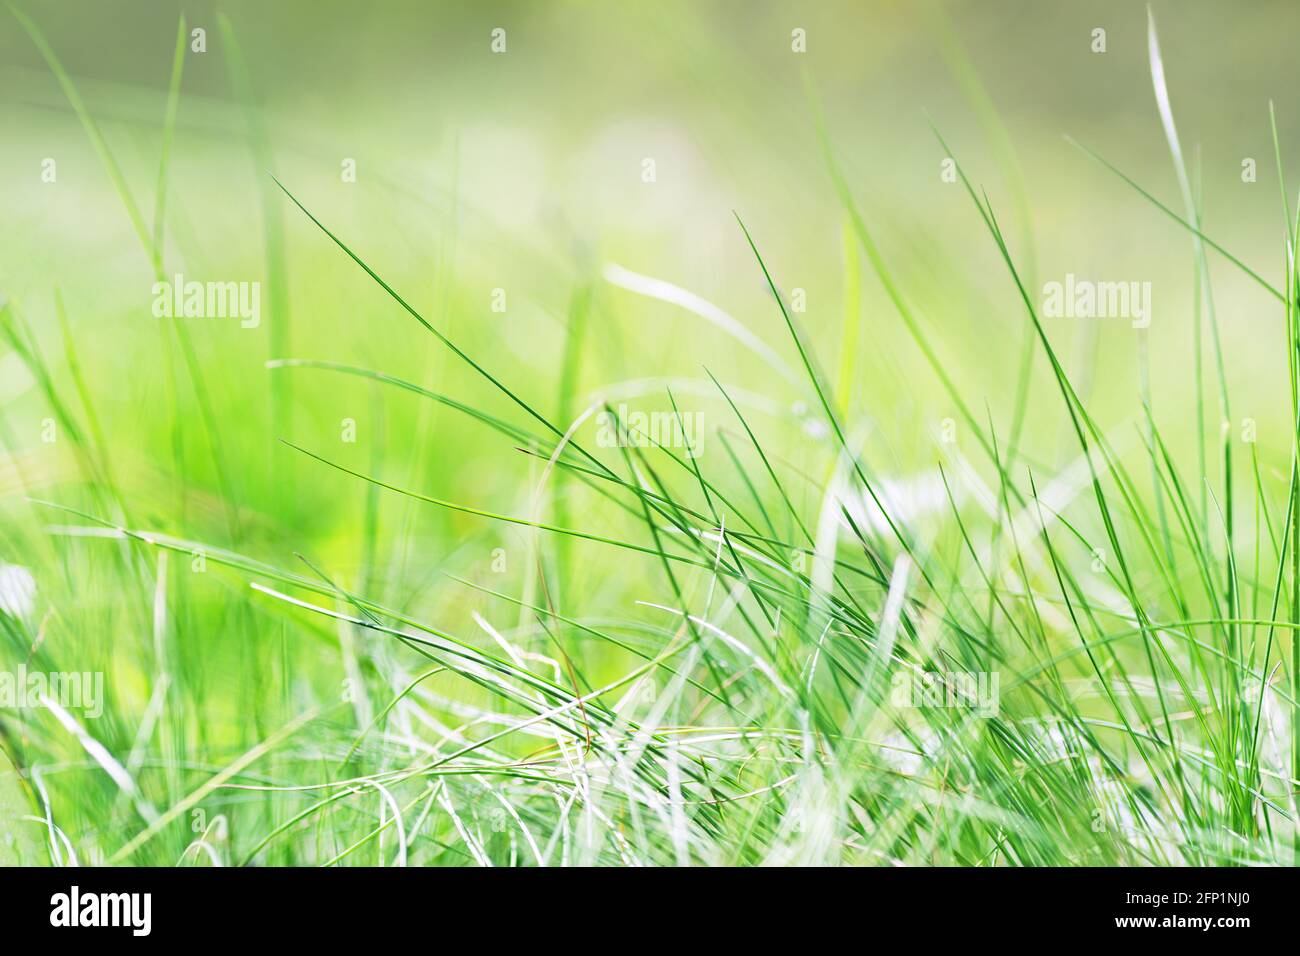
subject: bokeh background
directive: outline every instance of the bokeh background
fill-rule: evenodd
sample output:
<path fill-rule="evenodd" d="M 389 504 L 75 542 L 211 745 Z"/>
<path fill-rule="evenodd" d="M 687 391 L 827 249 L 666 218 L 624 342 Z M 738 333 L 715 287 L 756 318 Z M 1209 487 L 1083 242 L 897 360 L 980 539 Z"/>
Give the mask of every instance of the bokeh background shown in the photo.
<path fill-rule="evenodd" d="M 830 350 L 843 310 L 841 212 L 824 170 L 804 80 L 813 77 L 839 157 L 908 292 L 930 318 L 961 385 L 996 409 L 1010 405 L 1024 322 L 993 248 L 961 187 L 941 182 L 932 121 L 1001 212 L 1017 253 L 1031 257 L 1041 282 L 1070 273 L 1155 281 L 1153 342 L 1156 409 L 1185 406 L 1193 287 L 1190 238 L 1063 138 L 1066 133 L 1102 154 L 1177 209 L 1181 206 L 1146 67 L 1146 10 L 1141 4 L 668 4 L 645 10 L 589 4 L 273 4 L 55 4 L 30 9 L 77 83 L 147 216 L 151 212 L 177 14 L 208 31 L 208 53 L 187 55 L 169 179 L 167 267 L 198 277 L 260 279 L 267 295 L 267 215 L 283 224 L 288 310 L 255 330 L 193 329 L 236 441 L 251 459 L 272 458 L 264 368 L 277 325 L 293 358 L 382 358 L 383 369 L 408 378 L 461 374 L 282 197 L 261 202 L 268 180 L 231 81 L 216 15 L 226 13 L 243 52 L 276 175 L 415 304 L 502 367 L 544 373 L 559 361 L 569 294 L 608 261 L 673 282 L 720 304 L 771 344 L 785 334 L 732 215 L 745 218 L 783 286 L 808 290 L 807 326 Z M 164 387 L 148 305 L 152 273 L 116 194 L 47 65 L 11 16 L 1 34 L 5 139 L 0 176 L 8 220 L 3 286 L 42 332 L 53 329 L 53 287 L 61 289 L 108 430 L 126 429 L 120 454 L 155 461 L 165 432 L 147 427 Z M 1282 145 L 1295 139 L 1286 51 L 1290 5 L 1155 4 L 1181 137 L 1201 176 L 1206 232 L 1258 269 L 1278 268 L 1281 222 L 1266 108 L 1275 99 Z M 701 360 L 735 385 L 761 385 L 763 373 L 681 311 L 599 289 L 613 368 L 587 371 L 588 389 L 623 375 L 698 375 Z M 1281 370 L 1269 298 L 1219 262 L 1213 277 L 1238 405 L 1272 424 L 1266 385 Z M 936 413 L 906 334 L 872 281 L 865 285 L 862 371 L 887 417 L 915 403 L 917 420 Z M 1092 368 L 1092 398 L 1115 416 L 1132 409 L 1136 359 L 1129 330 L 1105 323 L 1053 329 L 1077 369 Z M 352 400 L 328 386 L 336 407 L 323 407 L 302 379 L 297 427 L 332 427 Z M 325 479 L 294 494 L 293 517 L 342 518 Z M 1020 234 L 1005 159 L 1008 145 L 1019 163 L 1034 232 Z M 7 364 L 5 400 L 15 423 L 36 413 L 21 373 Z M 42 189 L 40 162 L 58 160 L 58 184 Z M 490 312 L 491 289 L 507 289 L 509 313 Z M 491 54 L 489 32 L 507 29 L 508 53 Z M 1241 183 L 1242 158 L 1259 161 L 1259 182 Z M 791 28 L 807 30 L 808 53 L 790 52 Z M 1090 52 L 1090 30 L 1108 30 L 1105 55 Z M 642 158 L 656 160 L 657 183 L 641 183 Z M 357 183 L 341 182 L 340 162 L 356 159 Z"/>

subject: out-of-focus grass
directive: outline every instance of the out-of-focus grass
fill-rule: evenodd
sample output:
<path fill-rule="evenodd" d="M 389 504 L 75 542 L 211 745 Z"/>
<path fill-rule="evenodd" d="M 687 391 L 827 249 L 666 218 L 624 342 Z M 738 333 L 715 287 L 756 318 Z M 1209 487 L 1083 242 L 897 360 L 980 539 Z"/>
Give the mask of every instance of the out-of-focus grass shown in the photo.
<path fill-rule="evenodd" d="M 416 80 L 392 73 L 412 49 L 379 25 L 347 49 L 319 10 L 301 11 L 279 62 L 268 55 L 273 14 L 193 15 L 146 27 L 153 91 L 112 53 L 79 52 L 105 74 L 83 77 L 61 40 L 84 39 L 86 24 L 6 11 L 25 52 L 11 102 L 28 168 L 4 270 L 0 668 L 104 674 L 102 714 L 61 705 L 0 709 L 0 744 L 25 777 L 0 776 L 0 813 L 23 842 L 0 846 L 0 859 L 139 864 L 1284 864 L 1294 860 L 1298 609 L 1296 227 L 1284 177 L 1288 118 L 1261 105 L 1247 146 L 1233 120 L 1202 153 L 1176 138 L 1153 32 L 1132 12 L 1106 11 L 1110 49 L 1088 54 L 1089 22 L 1057 17 L 1007 30 L 1032 58 L 1062 43 L 1056 69 L 1083 93 L 1065 110 L 1047 90 L 1026 135 L 980 62 L 988 36 L 963 8 L 880 24 L 900 63 L 890 98 L 868 97 L 862 112 L 889 148 L 868 153 L 850 92 L 860 86 L 838 10 L 808 19 L 809 53 L 791 52 L 789 15 L 716 5 L 677 8 L 673 42 L 632 42 L 649 25 L 633 12 L 574 27 L 516 7 L 439 19 L 450 57 L 436 93 L 464 110 L 428 156 Z M 1047 317 L 1041 284 L 1066 274 L 1153 282 L 1153 325 Z M 262 321 L 151 317 L 152 285 L 180 272 L 188 279 L 260 282 Z M 377 72 L 314 101 L 309 49 Z M 629 49 L 649 74 L 676 77 L 658 102 L 638 85 Z M 1204 8 L 1191 6 L 1172 34 L 1204 36 Z M 921 49 L 943 78 L 900 65 Z M 489 29 L 505 23 L 509 48 L 491 53 Z M 1241 181 L 1241 156 L 1257 158 L 1258 182 Z M 1168 73 L 1190 55 L 1165 40 Z"/>

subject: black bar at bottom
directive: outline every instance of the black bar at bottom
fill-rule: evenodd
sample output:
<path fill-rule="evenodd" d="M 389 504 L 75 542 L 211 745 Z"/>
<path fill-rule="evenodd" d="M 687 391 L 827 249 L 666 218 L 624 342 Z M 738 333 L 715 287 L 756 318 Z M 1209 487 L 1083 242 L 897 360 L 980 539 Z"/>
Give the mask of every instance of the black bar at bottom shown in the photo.
<path fill-rule="evenodd" d="M 582 871 L 578 870 L 218 869 L 0 869 L 0 920 L 10 941 L 32 934 L 52 939 L 72 933 L 136 940 L 268 943 L 280 939 L 301 944 L 375 945 L 381 933 L 444 927 L 485 934 L 483 942 L 523 942 L 538 931 L 560 940 L 615 943 L 630 933 L 666 941 L 713 937 L 732 946 L 746 937 L 770 943 L 774 929 L 787 938 L 825 939 L 827 929 L 863 935 L 893 927 L 921 933 L 928 944 L 1051 930 L 1057 940 L 1200 935 L 1227 939 L 1261 930 L 1279 933 L 1294 925 L 1294 873 L 1275 869 L 1106 870 L 1096 869 L 843 869 L 827 870 L 729 869 Z"/>

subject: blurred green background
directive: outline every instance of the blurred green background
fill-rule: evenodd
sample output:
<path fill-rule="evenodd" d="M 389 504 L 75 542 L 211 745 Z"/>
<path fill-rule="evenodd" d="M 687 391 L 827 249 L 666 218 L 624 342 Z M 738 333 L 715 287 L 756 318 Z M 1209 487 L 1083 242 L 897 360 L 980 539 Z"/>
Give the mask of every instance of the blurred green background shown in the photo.
<path fill-rule="evenodd" d="M 814 77 L 835 148 L 907 291 L 928 317 L 963 388 L 998 411 L 1010 407 L 1024 321 L 994 249 L 960 186 L 941 182 L 932 120 L 1000 211 L 1017 255 L 1034 254 L 1040 283 L 1068 273 L 1155 281 L 1153 336 L 1155 410 L 1185 406 L 1193 287 L 1189 237 L 1062 138 L 1068 133 L 1180 208 L 1146 65 L 1145 8 L 1135 4 L 665 4 L 649 10 L 588 4 L 384 4 L 369 12 L 344 3 L 222 5 L 243 50 L 276 175 L 413 303 L 476 354 L 488 348 L 501 375 L 536 374 L 539 401 L 563 348 L 563 319 L 574 284 L 594 281 L 608 350 L 584 369 L 584 389 L 642 376 L 698 376 L 701 363 L 737 387 L 766 385 L 762 372 L 687 313 L 601 287 L 598 267 L 607 260 L 676 283 L 720 305 L 778 348 L 785 333 L 731 213 L 744 217 L 782 286 L 808 290 L 807 326 L 829 366 L 843 309 L 841 216 L 822 164 L 803 77 Z M 149 470 L 167 444 L 166 429 L 148 426 L 164 395 L 155 325 L 148 312 L 151 272 L 120 202 L 49 69 L 10 16 L 0 34 L 5 138 L 0 175 L 8 221 L 0 282 L 43 334 L 54 328 L 52 288 L 61 288 L 104 422 L 127 466 Z M 1268 128 L 1267 100 L 1276 98 L 1282 144 L 1295 140 L 1286 25 L 1300 14 L 1290 5 L 1156 4 L 1180 136 L 1200 167 L 1206 232 L 1257 269 L 1277 268 L 1281 222 Z M 282 197 L 271 197 L 269 214 L 283 222 L 288 309 L 252 331 L 201 323 L 192 330 L 244 468 L 273 461 L 264 359 L 271 357 L 335 358 L 458 389 L 456 367 Z M 170 172 L 166 268 L 198 278 L 260 280 L 267 296 L 265 174 L 232 87 L 214 5 L 184 5 L 190 25 L 208 30 L 208 52 L 187 55 Z M 30 9 L 76 82 L 149 216 L 179 6 L 55 3 Z M 865 283 L 862 368 L 864 408 L 889 421 L 906 408 L 909 428 L 941 413 L 907 336 L 873 282 Z M 1214 278 L 1236 404 L 1268 428 L 1276 421 L 1262 385 L 1282 371 L 1269 299 L 1236 272 L 1216 267 Z M 1104 418 L 1131 414 L 1136 386 L 1134 336 L 1119 323 L 1054 328 Z M 294 377 L 296 436 L 331 435 L 346 412 L 362 423 L 369 413 L 363 386 Z M 979 77 L 1020 162 L 1035 233 L 1019 233 L 996 136 L 955 74 L 957 56 Z M 296 486 L 281 518 L 347 527 L 333 476 Z M 17 434 L 31 439 L 39 408 L 10 362 L 4 399 Z M 447 492 L 511 484 L 495 465 L 449 470 Z M 394 407 L 386 450 L 394 455 L 415 436 Z M 1259 161 L 1259 182 L 1240 182 L 1242 157 Z M 58 184 L 39 182 L 43 158 L 58 160 Z M 508 53 L 491 54 L 489 32 L 507 29 Z M 791 28 L 807 30 L 808 53 L 790 52 Z M 1108 30 L 1105 55 L 1089 51 L 1093 27 Z M 491 289 L 507 290 L 508 313 L 491 312 Z M 656 160 L 657 183 L 641 183 L 641 159 Z M 357 161 L 357 183 L 341 182 L 343 159 Z M 277 325 L 288 355 L 271 355 Z M 453 430 L 444 440 L 473 454 Z"/>

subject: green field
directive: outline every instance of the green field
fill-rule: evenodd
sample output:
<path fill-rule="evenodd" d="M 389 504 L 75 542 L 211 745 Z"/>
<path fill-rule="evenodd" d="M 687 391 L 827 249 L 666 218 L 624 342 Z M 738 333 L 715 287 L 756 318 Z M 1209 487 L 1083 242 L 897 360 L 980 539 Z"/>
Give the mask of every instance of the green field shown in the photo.
<path fill-rule="evenodd" d="M 0 10 L 0 864 L 478 866 L 643 865 L 1293 865 L 1300 842 L 1300 305 L 1294 43 L 1300 10 L 1289 4 L 1067 4 L 493 3 L 23 3 Z"/>

